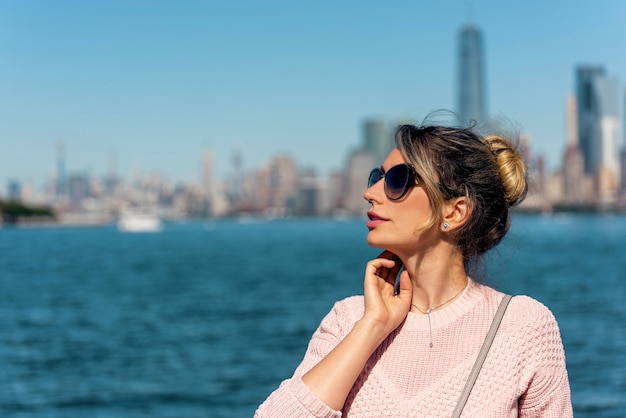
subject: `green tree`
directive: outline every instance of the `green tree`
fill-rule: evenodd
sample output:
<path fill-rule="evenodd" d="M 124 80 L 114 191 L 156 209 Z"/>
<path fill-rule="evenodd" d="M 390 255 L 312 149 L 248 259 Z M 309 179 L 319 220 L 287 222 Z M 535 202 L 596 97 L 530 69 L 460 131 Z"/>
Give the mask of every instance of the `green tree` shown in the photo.
<path fill-rule="evenodd" d="M 33 206 L 25 205 L 19 201 L 13 200 L 6 201 L 0 200 L 0 212 L 4 223 L 16 223 L 21 218 L 54 218 L 55 216 L 53 210 L 47 206 Z"/>

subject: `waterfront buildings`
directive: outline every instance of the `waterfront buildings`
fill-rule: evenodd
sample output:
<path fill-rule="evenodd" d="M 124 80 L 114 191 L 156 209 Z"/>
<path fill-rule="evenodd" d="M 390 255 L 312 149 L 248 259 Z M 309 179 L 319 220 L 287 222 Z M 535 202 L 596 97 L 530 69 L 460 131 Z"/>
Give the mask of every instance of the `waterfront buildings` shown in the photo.
<path fill-rule="evenodd" d="M 200 174 L 197 183 L 174 185 L 160 175 L 140 176 L 128 180 L 117 176 L 115 168 L 106 179 L 94 179 L 86 173 L 66 172 L 64 142 L 57 143 L 57 172 L 51 178 L 42 194 L 36 195 L 33 186 L 14 180 L 8 186 L 9 195 L 0 197 L 38 204 L 45 203 L 55 208 L 57 214 L 67 219 L 107 221 L 128 206 L 158 206 L 160 215 L 171 218 L 256 215 L 274 217 L 346 215 L 363 217 L 368 206 L 363 197 L 368 175 L 372 168 L 380 165 L 393 145 L 393 132 L 398 122 L 391 123 L 379 117 L 370 117 L 361 121 L 359 144 L 347 153 L 345 165 L 321 179 L 312 167 L 301 168 L 291 155 L 275 155 L 265 166 L 246 169 L 240 152 L 233 152 L 231 172 L 223 182 L 213 177 L 215 156 L 207 149 L 199 156 Z M 626 155 L 622 141 L 622 134 L 626 138 L 619 115 L 620 86 L 617 78 L 607 75 L 603 67 L 596 65 L 580 65 L 574 70 L 574 91 L 565 102 L 565 144 L 560 167 L 550 173 L 542 156 L 533 154 L 529 134 L 522 133 L 522 151 L 531 168 L 528 197 L 519 209 L 537 211 L 568 210 L 626 209 Z M 467 24 L 459 32 L 457 79 L 457 113 L 463 124 L 474 120 L 483 131 L 489 128 L 490 121 L 487 109 L 485 66 L 482 33 L 475 25 Z M 626 105 L 622 116 L 626 122 Z M 621 98 L 626 103 L 626 90 Z M 563 123 L 556 116 L 554 123 Z"/>

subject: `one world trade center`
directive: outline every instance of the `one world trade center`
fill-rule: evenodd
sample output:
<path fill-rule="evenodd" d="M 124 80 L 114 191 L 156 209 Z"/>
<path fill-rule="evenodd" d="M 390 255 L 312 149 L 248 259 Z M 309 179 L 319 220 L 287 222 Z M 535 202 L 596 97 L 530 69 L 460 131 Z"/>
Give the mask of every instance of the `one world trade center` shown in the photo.
<path fill-rule="evenodd" d="M 478 28 L 472 25 L 467 25 L 460 31 L 459 48 L 458 77 L 457 93 L 458 92 L 457 114 L 463 123 L 468 123 L 474 120 L 481 128 L 487 121 L 484 64 L 482 45 L 482 36 Z"/>

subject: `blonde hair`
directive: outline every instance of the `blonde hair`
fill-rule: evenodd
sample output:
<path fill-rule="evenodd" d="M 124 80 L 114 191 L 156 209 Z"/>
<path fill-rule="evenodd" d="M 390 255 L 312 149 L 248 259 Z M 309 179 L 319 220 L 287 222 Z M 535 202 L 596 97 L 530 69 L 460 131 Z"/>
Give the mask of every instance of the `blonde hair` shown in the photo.
<path fill-rule="evenodd" d="M 489 135 L 482 140 L 496 157 L 496 163 L 499 168 L 498 173 L 501 181 L 505 190 L 505 196 L 510 206 L 516 205 L 525 197 L 527 190 L 526 174 L 528 170 L 527 164 L 522 158 L 516 147 L 509 140 L 497 135 Z"/>
<path fill-rule="evenodd" d="M 522 201 L 527 193 L 527 166 L 518 150 L 516 142 L 499 135 L 490 135 L 483 138 L 470 128 L 458 128 L 443 126 L 424 126 L 402 125 L 397 128 L 395 139 L 397 146 L 408 163 L 412 164 L 430 200 L 432 212 L 424 228 L 428 228 L 441 222 L 441 208 L 445 202 L 456 197 L 465 196 L 471 201 L 471 213 L 469 219 L 455 234 L 457 245 L 467 261 L 486 252 L 500 242 L 510 228 L 510 209 Z"/>

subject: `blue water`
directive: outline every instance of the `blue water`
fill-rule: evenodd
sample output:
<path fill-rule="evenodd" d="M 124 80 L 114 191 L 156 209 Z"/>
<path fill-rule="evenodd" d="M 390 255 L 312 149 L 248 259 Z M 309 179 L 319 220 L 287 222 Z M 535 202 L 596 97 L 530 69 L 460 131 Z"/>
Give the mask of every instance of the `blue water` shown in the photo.
<path fill-rule="evenodd" d="M 122 234 L 113 227 L 0 229 L 0 417 L 251 417 L 257 405 L 296 367 L 316 326 L 337 299 L 362 292 L 363 264 L 378 252 L 365 244 L 365 223 L 310 220 L 241 223 L 226 221 L 211 222 L 168 223 L 160 234 Z M 576 417 L 622 417 L 626 406 L 626 218 L 593 216 L 547 217 L 517 215 L 509 236 L 488 260 L 490 283 L 507 292 L 529 294 L 549 306 L 559 321 L 566 351 Z"/>

